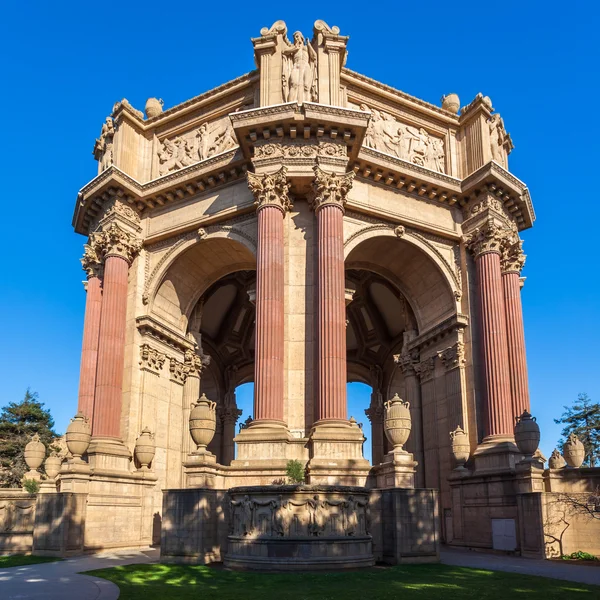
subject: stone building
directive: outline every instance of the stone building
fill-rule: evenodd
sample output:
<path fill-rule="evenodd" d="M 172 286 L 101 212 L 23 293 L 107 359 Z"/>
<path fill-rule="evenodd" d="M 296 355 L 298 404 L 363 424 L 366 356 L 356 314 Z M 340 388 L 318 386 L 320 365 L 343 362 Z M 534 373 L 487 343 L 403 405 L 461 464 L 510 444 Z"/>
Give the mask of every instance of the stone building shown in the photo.
<path fill-rule="evenodd" d="M 277 511 L 295 504 L 305 507 L 308 531 L 318 536 L 317 503 L 358 511 L 370 497 L 373 524 L 405 521 L 408 493 L 428 528 L 421 547 L 409 525 L 410 550 L 372 531 L 375 557 L 436 557 L 438 512 L 445 541 L 492 547 L 493 519 L 518 521 L 517 464 L 524 458 L 513 440 L 514 419 L 530 408 L 521 303 L 523 255 L 520 233 L 532 226 L 535 216 L 527 186 L 508 171 L 508 156 L 514 145 L 489 97 L 479 94 L 463 108 L 454 93 L 435 106 L 346 68 L 347 36 L 317 20 L 311 41 L 297 31 L 290 40 L 281 20 L 252 40 L 257 69 L 165 111 L 157 99 L 148 100 L 145 116 L 125 99 L 114 105 L 94 149 L 99 174 L 79 191 L 73 221 L 75 231 L 88 238 L 82 262 L 88 278 L 78 409 L 92 426 L 86 458 L 63 463 L 58 494 L 48 495 L 37 519 L 41 528 L 50 511 L 77 512 L 78 533 L 38 534 L 38 548 L 60 545 L 63 551 L 155 542 L 163 520 L 163 553 L 208 560 L 221 557 L 224 497 L 234 486 L 266 486 L 285 478 L 287 461 L 296 459 L 306 466 L 307 482 L 316 486 L 354 486 L 351 496 L 341 487 L 325 500 L 253 497 L 231 493 L 231 506 L 242 512 L 271 504 L 274 531 L 284 531 Z M 363 429 L 347 414 L 346 385 L 356 381 L 372 386 L 371 404 L 364 409 L 372 427 L 372 464 L 363 458 Z M 385 402 L 397 395 L 409 403 L 412 428 L 405 452 L 393 447 L 384 433 Z M 195 539 L 197 553 L 165 536 L 164 518 L 181 534 L 181 506 L 187 506 L 204 529 Z M 200 429 L 215 415 L 215 436 L 195 450 L 189 430 L 190 412 L 204 393 L 207 399 Z M 255 392 L 253 420 L 239 427 L 235 388 L 253 381 Z M 457 472 L 450 431 L 464 430 L 469 470 Z M 365 518 L 351 514 L 345 531 L 368 533 Z M 152 448 L 145 464 L 135 451 L 140 438 Z M 247 521 L 228 524 L 242 536 L 249 534 Z M 464 513 L 472 491 L 479 499 L 475 512 Z"/>

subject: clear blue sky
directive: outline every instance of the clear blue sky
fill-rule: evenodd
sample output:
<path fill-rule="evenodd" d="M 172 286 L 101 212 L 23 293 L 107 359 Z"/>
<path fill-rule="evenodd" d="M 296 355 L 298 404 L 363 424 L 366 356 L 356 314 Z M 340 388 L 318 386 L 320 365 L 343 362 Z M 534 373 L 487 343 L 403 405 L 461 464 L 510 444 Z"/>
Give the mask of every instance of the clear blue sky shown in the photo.
<path fill-rule="evenodd" d="M 598 340 L 600 336 L 598 247 L 600 202 L 592 177 L 599 165 L 597 112 L 600 99 L 598 37 L 599 8 L 593 2 L 379 2 L 375 4 L 236 2 L 119 3 L 3 2 L 0 36 L 2 63 L 3 140 L 0 151 L 3 174 L 0 270 L 1 359 L 0 364 L 0 405 L 20 399 L 29 385 L 51 409 L 62 432 L 76 408 L 84 299 L 80 261 L 84 239 L 72 232 L 71 221 L 77 190 L 97 174 L 92 145 L 115 101 L 125 97 L 142 110 L 147 96 L 163 97 L 167 108 L 255 68 L 250 38 L 279 18 L 308 35 L 318 17 L 350 34 L 348 67 L 436 104 L 444 93 L 457 92 L 464 106 L 479 92 L 491 97 L 516 145 L 510 159 L 511 170 L 529 185 L 538 218 L 535 228 L 524 233 L 527 281 L 523 294 L 533 411 L 542 427 L 542 451 L 549 455 L 559 435 L 552 419 L 583 390 L 597 401 L 600 397 Z M 361 404 L 360 395 L 352 393 L 352 406 Z"/>

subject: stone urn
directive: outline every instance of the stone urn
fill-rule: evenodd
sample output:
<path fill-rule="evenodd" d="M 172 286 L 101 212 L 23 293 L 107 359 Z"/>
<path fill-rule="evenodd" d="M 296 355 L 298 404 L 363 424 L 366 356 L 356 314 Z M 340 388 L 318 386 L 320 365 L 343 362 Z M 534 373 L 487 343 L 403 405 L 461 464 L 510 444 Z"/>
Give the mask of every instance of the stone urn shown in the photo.
<path fill-rule="evenodd" d="M 446 110 L 455 114 L 459 111 L 460 107 L 460 102 L 459 97 L 456 93 L 452 93 L 447 95 L 442 96 L 442 109 Z"/>
<path fill-rule="evenodd" d="M 527 457 L 532 457 L 538 448 L 540 437 L 540 430 L 539 426 L 536 422 L 536 418 L 532 416 L 529 412 L 525 410 L 522 415 L 516 418 L 516 422 L 514 430 L 515 441 L 520 452 Z"/>
<path fill-rule="evenodd" d="M 75 462 L 81 462 L 81 456 L 88 450 L 91 438 L 91 429 L 89 423 L 89 419 L 79 411 L 71 421 L 67 428 L 65 437 L 67 446 L 70 452 L 73 456 Z"/>
<path fill-rule="evenodd" d="M 141 470 L 148 470 L 149 466 L 153 459 L 155 454 L 155 443 L 154 436 L 148 427 L 145 427 L 136 441 L 134 452 L 137 460 L 141 466 Z"/>
<path fill-rule="evenodd" d="M 38 434 L 34 434 L 32 437 L 30 442 L 25 446 L 24 455 L 25 461 L 30 470 L 34 472 L 41 466 L 44 461 L 46 454 L 46 446 L 41 442 Z"/>
<path fill-rule="evenodd" d="M 582 466 L 585 456 L 585 449 L 582 443 L 575 434 L 572 433 L 563 447 L 563 454 L 567 464 L 571 467 L 578 468 Z"/>
<path fill-rule="evenodd" d="M 207 399 L 206 395 L 204 393 L 195 404 L 189 415 L 189 427 L 192 438 L 199 452 L 205 452 L 207 446 L 212 440 L 214 436 L 216 427 L 216 403 Z"/>
<path fill-rule="evenodd" d="M 162 113 L 163 111 L 163 107 L 164 103 L 162 99 L 153 98 L 149 98 L 145 105 L 145 113 L 147 118 L 150 119 Z"/>
<path fill-rule="evenodd" d="M 456 469 L 461 470 L 465 469 L 464 465 L 470 457 L 470 446 L 467 434 L 464 431 L 460 426 L 458 426 L 454 431 L 450 432 L 451 440 L 451 449 L 454 460 L 457 465 Z"/>
<path fill-rule="evenodd" d="M 560 469 L 566 467 L 566 462 L 564 458 L 557 449 L 554 449 L 550 457 L 549 462 L 549 469 Z"/>
<path fill-rule="evenodd" d="M 402 446 L 406 443 L 411 431 L 411 423 L 410 406 L 408 402 L 403 402 L 396 393 L 392 399 L 384 403 L 385 412 L 384 415 L 384 427 L 387 438 L 393 446 L 395 451 L 402 450 Z"/>
<path fill-rule="evenodd" d="M 55 454 L 51 454 L 51 455 L 47 457 L 44 464 L 44 468 L 48 479 L 53 480 L 56 478 L 60 471 L 62 461 L 61 457 L 60 457 Z"/>

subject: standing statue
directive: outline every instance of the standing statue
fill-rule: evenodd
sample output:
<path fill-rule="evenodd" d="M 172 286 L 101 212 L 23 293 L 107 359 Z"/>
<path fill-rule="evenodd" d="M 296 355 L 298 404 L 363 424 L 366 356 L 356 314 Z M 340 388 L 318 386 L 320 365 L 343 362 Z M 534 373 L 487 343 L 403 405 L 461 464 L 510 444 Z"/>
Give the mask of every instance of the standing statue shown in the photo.
<path fill-rule="evenodd" d="M 491 147 L 492 159 L 499 164 L 504 167 L 506 166 L 505 162 L 504 143 L 506 135 L 503 120 L 498 113 L 492 115 L 488 121 Z"/>
<path fill-rule="evenodd" d="M 284 68 L 282 79 L 284 101 L 302 103 L 306 101 L 317 101 L 317 71 L 316 67 L 317 55 L 311 44 L 306 42 L 301 32 L 297 31 L 293 36 L 294 43 L 283 50 Z"/>
<path fill-rule="evenodd" d="M 253 516 L 254 502 L 250 499 L 248 495 L 245 495 L 243 499 L 239 501 L 231 501 L 232 508 L 233 507 L 239 506 L 241 514 L 240 522 L 243 536 L 251 535 L 254 531 Z"/>
<path fill-rule="evenodd" d="M 318 536 L 322 535 L 325 529 L 325 502 L 321 501 L 318 495 L 314 495 L 313 499 L 309 499 L 306 504 L 309 511 L 309 518 L 308 531 L 309 535 Z"/>
<path fill-rule="evenodd" d="M 209 140 L 208 123 L 203 123 L 200 127 L 196 133 L 197 142 L 198 146 L 198 157 L 200 161 L 204 160 L 209 157 Z"/>

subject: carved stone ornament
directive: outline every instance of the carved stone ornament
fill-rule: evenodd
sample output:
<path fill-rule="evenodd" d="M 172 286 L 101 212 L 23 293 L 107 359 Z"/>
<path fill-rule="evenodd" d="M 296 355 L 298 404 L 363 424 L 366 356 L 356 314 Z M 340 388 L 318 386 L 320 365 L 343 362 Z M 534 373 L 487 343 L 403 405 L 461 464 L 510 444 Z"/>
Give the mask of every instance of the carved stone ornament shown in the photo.
<path fill-rule="evenodd" d="M 101 259 L 98 255 L 95 245 L 85 244 L 84 247 L 84 254 L 81 260 L 82 268 L 86 273 L 88 279 L 100 276 L 102 269 L 102 263 Z"/>
<path fill-rule="evenodd" d="M 457 342 L 457 343 L 441 352 L 438 352 L 438 356 L 442 362 L 446 370 L 449 371 L 455 368 L 461 367 L 465 365 L 464 342 Z"/>
<path fill-rule="evenodd" d="M 301 140 L 297 140 L 289 143 L 267 143 L 254 146 L 254 159 L 284 158 L 307 158 L 326 157 L 347 158 L 347 150 L 346 145 L 342 142 L 329 142 L 321 141 L 317 144 Z"/>
<path fill-rule="evenodd" d="M 502 249 L 501 260 L 502 273 L 515 273 L 519 274 L 523 268 L 526 260 L 526 256 L 522 250 L 523 240 L 518 239 L 511 243 L 506 243 Z"/>
<path fill-rule="evenodd" d="M 126 231 L 117 224 L 113 222 L 100 232 L 95 232 L 90 236 L 91 244 L 94 248 L 97 254 L 101 255 L 104 259 L 109 256 L 118 256 L 125 259 L 129 263 L 131 263 L 142 247 L 142 241 L 133 234 Z"/>
<path fill-rule="evenodd" d="M 171 358 L 169 366 L 170 376 L 171 381 L 173 381 L 182 385 L 185 383 L 186 377 L 187 375 L 184 363 L 181 362 L 174 358 Z"/>
<path fill-rule="evenodd" d="M 417 369 L 420 376 L 422 382 L 427 381 L 433 378 L 435 371 L 435 357 L 430 357 L 420 362 Z"/>
<path fill-rule="evenodd" d="M 162 140 L 158 151 L 159 173 L 162 176 L 207 159 L 213 156 L 230 150 L 238 146 L 238 143 L 230 118 L 226 117 L 215 123 L 206 122 L 196 129 L 184 134 Z"/>
<path fill-rule="evenodd" d="M 271 174 L 259 175 L 249 172 L 247 173 L 248 181 L 248 185 L 254 196 L 255 200 L 255 204 L 259 210 L 267 206 L 271 206 L 279 208 L 283 213 L 291 207 L 291 202 L 288 195 L 288 191 L 290 187 L 286 175 L 287 171 L 285 167 L 281 167 L 276 173 Z"/>
<path fill-rule="evenodd" d="M 301 104 L 306 101 L 316 102 L 318 98 L 317 83 L 317 54 L 311 42 L 306 41 L 300 30 L 293 33 L 293 43 L 290 43 L 286 36 L 284 36 L 285 47 L 282 51 L 283 62 L 282 85 L 282 90 L 284 102 L 297 102 Z"/>
<path fill-rule="evenodd" d="M 158 374 L 162 369 L 167 356 L 161 353 L 147 344 L 143 344 L 140 348 L 140 365 L 142 369 Z"/>
<path fill-rule="evenodd" d="M 500 115 L 497 113 L 492 115 L 488 121 L 489 131 L 492 159 L 500 165 L 505 168 L 507 167 L 507 156 L 512 149 L 512 143 L 509 136 L 506 132 L 503 120 Z"/>
<path fill-rule="evenodd" d="M 361 104 L 359 109 L 371 113 L 371 118 L 368 125 L 363 144 L 378 151 L 394 156 L 412 163 L 445 174 L 445 158 L 444 143 L 442 139 L 430 135 L 425 129 L 408 125 L 400 122 L 390 114 Z"/>
<path fill-rule="evenodd" d="M 106 170 L 109 166 L 113 164 L 114 158 L 113 142 L 115 131 L 113 119 L 111 117 L 107 117 L 105 122 L 102 126 L 100 137 L 96 140 L 93 152 L 94 156 L 100 163 L 100 172 Z"/>
<path fill-rule="evenodd" d="M 500 225 L 492 220 L 487 220 L 464 238 L 465 243 L 471 250 L 474 254 L 476 258 L 486 253 L 495 253 L 502 254 L 503 248 L 514 239 L 514 230 L 508 225 Z"/>
<path fill-rule="evenodd" d="M 199 354 L 197 351 L 189 349 L 185 351 L 184 360 L 184 367 L 186 376 L 194 376 L 199 377 L 203 369 L 210 364 L 210 357 L 202 353 L 201 350 Z"/>
<path fill-rule="evenodd" d="M 311 205 L 314 210 L 318 211 L 325 206 L 332 205 L 336 206 L 343 211 L 347 200 L 347 196 L 351 188 L 355 173 L 351 172 L 339 175 L 325 172 L 318 165 L 314 166 L 315 178 L 313 181 L 313 195 Z"/>

